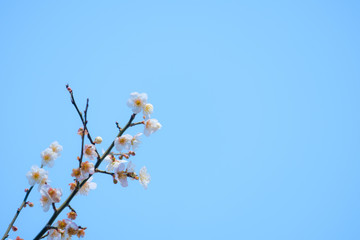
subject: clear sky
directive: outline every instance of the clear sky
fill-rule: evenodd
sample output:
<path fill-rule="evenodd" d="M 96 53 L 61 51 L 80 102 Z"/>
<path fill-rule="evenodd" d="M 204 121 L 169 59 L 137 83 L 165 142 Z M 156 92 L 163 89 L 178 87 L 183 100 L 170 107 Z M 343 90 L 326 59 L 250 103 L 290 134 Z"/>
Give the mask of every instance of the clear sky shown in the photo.
<path fill-rule="evenodd" d="M 115 120 L 124 126 L 132 112 L 125 104 L 131 92 L 146 92 L 155 108 L 154 116 L 164 127 L 150 137 L 143 137 L 143 143 L 133 160 L 138 170 L 145 164 L 153 178 L 146 191 L 138 182 L 130 182 L 128 189 L 113 184 L 110 176 L 96 174 L 94 180 L 99 186 L 86 197 L 78 195 L 71 204 L 78 212 L 77 224 L 88 228 L 86 239 L 179 239 L 310 240 L 357 239 L 360 234 L 360 161 L 360 116 L 359 112 L 360 92 L 360 5 L 359 1 L 158 1 L 12 1 L 0 1 L 0 68 L 1 94 L 0 142 L 2 170 L 0 176 L 0 231 L 2 235 L 24 196 L 23 189 L 29 186 L 25 175 L 32 165 L 40 165 L 40 152 L 56 139 L 64 147 L 63 154 L 49 171 L 52 186 L 63 188 L 64 198 L 68 196 L 71 169 L 76 167 L 81 144 L 80 138 L 76 133 L 81 124 L 64 85 L 69 83 L 81 109 L 85 107 L 86 98 L 90 99 L 88 128 L 93 136 L 101 136 L 105 141 L 98 147 L 106 149 L 117 134 Z M 44 213 L 39 204 L 40 194 L 35 190 L 28 199 L 36 204 L 34 208 L 25 208 L 15 224 L 20 229 L 9 236 L 32 239 L 46 223 L 52 212 Z M 131 128 L 129 134 L 141 132 L 143 127 Z"/>

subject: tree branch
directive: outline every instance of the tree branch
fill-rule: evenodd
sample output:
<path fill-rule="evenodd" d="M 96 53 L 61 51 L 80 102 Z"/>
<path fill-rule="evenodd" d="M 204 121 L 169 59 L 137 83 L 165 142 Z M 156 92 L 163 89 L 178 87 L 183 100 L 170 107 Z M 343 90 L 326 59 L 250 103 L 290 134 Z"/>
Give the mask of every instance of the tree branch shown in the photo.
<path fill-rule="evenodd" d="M 14 217 L 8 227 L 4 235 L 1 240 L 2 240 L 6 239 L 9 235 L 9 232 L 18 216 L 20 213 L 20 212 L 26 204 L 27 200 L 28 197 L 34 186 L 31 186 L 29 190 L 27 191 L 24 199 L 22 203 L 19 208 L 18 208 Z"/>
<path fill-rule="evenodd" d="M 71 102 L 74 106 L 84 126 L 85 122 L 85 121 L 75 101 L 73 94 L 73 92 L 69 86 L 70 85 L 66 85 L 66 87 L 70 94 L 71 98 Z M 83 131 L 87 130 L 88 131 L 88 135 L 87 135 L 89 140 L 91 144 L 95 145 L 92 139 L 89 131 L 87 127 L 83 129 L 85 130 Z M 95 147 L 95 150 L 98 156 L 98 161 L 100 158 L 100 156 L 97 151 Z"/>

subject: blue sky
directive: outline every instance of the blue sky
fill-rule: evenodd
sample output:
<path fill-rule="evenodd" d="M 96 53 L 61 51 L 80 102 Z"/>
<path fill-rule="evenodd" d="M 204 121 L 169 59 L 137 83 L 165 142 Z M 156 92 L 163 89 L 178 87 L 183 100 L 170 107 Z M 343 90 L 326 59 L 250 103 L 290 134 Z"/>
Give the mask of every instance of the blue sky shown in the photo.
<path fill-rule="evenodd" d="M 29 187 L 25 175 L 32 165 L 40 165 L 40 152 L 56 139 L 64 148 L 63 154 L 49 171 L 52 185 L 63 189 L 64 197 L 68 196 L 71 169 L 75 167 L 81 144 L 76 131 L 81 125 L 64 85 L 69 83 L 82 110 L 85 106 L 86 98 L 90 99 L 88 126 L 92 136 L 101 136 L 105 141 L 98 147 L 106 149 L 117 134 L 115 120 L 124 125 L 132 114 L 126 103 L 131 91 L 146 92 L 155 108 L 154 116 L 164 127 L 149 138 L 143 136 L 143 143 L 133 160 L 138 170 L 145 164 L 153 178 L 146 191 L 136 182 L 130 182 L 128 189 L 112 183 L 110 176 L 94 175 L 98 188 L 86 197 L 77 196 L 70 205 L 78 211 L 77 224 L 88 227 L 86 239 L 185 239 L 325 239 L 355 239 L 360 235 L 359 146 L 360 35 L 358 30 L 360 4 L 355 1 L 184 1 L 8 1 L 0 1 L 0 78 L 2 90 L 0 96 L 1 116 L 0 120 L 2 172 L 0 179 L 2 194 L 0 202 L 0 229 L 3 233 L 24 196 L 23 188 Z M 44 213 L 39 205 L 39 193 L 34 191 L 28 199 L 36 204 L 34 208 L 25 208 L 15 224 L 20 229 L 9 236 L 32 239 L 45 224 L 52 212 Z M 129 130 L 130 135 L 142 131 L 141 126 Z"/>

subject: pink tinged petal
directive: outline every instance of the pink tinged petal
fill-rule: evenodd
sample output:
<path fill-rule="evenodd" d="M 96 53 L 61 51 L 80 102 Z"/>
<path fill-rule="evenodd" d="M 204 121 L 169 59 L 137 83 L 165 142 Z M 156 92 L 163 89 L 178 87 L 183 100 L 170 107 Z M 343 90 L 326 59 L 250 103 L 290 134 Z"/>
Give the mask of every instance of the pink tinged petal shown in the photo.
<path fill-rule="evenodd" d="M 127 177 L 123 177 L 125 178 L 120 178 L 119 180 L 121 184 L 122 187 L 127 187 L 128 185 Z"/>

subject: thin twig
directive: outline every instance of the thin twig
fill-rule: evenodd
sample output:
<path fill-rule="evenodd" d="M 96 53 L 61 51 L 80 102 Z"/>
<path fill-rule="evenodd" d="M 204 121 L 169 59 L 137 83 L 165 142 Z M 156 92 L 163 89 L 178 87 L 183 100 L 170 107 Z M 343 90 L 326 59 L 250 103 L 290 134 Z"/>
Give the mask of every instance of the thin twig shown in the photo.
<path fill-rule="evenodd" d="M 41 238 L 41 239 L 46 238 L 49 234 L 49 232 L 48 232 L 42 237 Z"/>
<path fill-rule="evenodd" d="M 66 87 L 70 94 L 71 98 L 71 102 L 74 106 L 83 124 L 84 124 L 85 121 L 82 114 L 79 109 L 76 103 L 73 95 L 73 91 L 70 89 L 69 85 L 66 85 Z M 83 131 L 87 130 L 88 132 L 88 134 L 87 135 L 89 140 L 91 144 L 95 145 L 95 144 L 92 139 L 89 131 L 87 127 L 83 129 L 85 130 Z M 97 151 L 95 147 L 95 152 L 96 150 L 98 161 L 100 158 L 100 156 Z"/>
<path fill-rule="evenodd" d="M 2 240 L 6 239 L 9 235 L 9 231 L 10 231 L 14 223 L 24 206 L 26 205 L 27 199 L 30 193 L 34 186 L 31 186 L 29 190 L 27 191 L 24 199 L 20 206 L 17 210 L 14 217 L 8 227 L 4 235 L 1 240 Z"/>
<path fill-rule="evenodd" d="M 54 202 L 53 201 L 52 206 L 55 213 L 57 210 Z"/>
<path fill-rule="evenodd" d="M 111 151 L 114 146 L 114 142 L 112 142 L 108 149 L 104 152 L 104 153 L 98 160 L 95 165 L 95 168 L 97 168 L 105 158 Z M 117 137 L 123 136 L 122 135 L 130 126 L 136 115 L 136 113 L 133 113 L 130 118 L 127 124 L 121 130 L 118 134 Z"/>
<path fill-rule="evenodd" d="M 74 212 L 76 213 L 76 211 L 69 205 L 68 204 L 69 209 Z"/>
<path fill-rule="evenodd" d="M 114 176 L 114 173 L 109 172 L 97 169 L 95 169 L 95 172 L 97 172 L 110 175 L 113 176 Z"/>
<path fill-rule="evenodd" d="M 139 122 L 130 124 L 130 127 L 137 126 L 135 125 L 145 124 L 145 122 L 143 121 Z"/>
<path fill-rule="evenodd" d="M 83 132 L 81 136 L 82 137 L 81 152 L 80 158 L 79 161 L 79 168 L 81 168 L 81 165 L 83 157 L 84 149 L 84 145 L 85 131 L 88 131 L 86 130 L 87 120 L 87 112 L 89 103 L 89 99 L 87 99 L 87 102 L 86 107 L 84 113 L 85 116 L 85 120 L 83 122 Z"/>
<path fill-rule="evenodd" d="M 120 132 L 122 130 L 121 127 L 120 127 L 118 122 L 115 122 L 116 125 Z"/>

